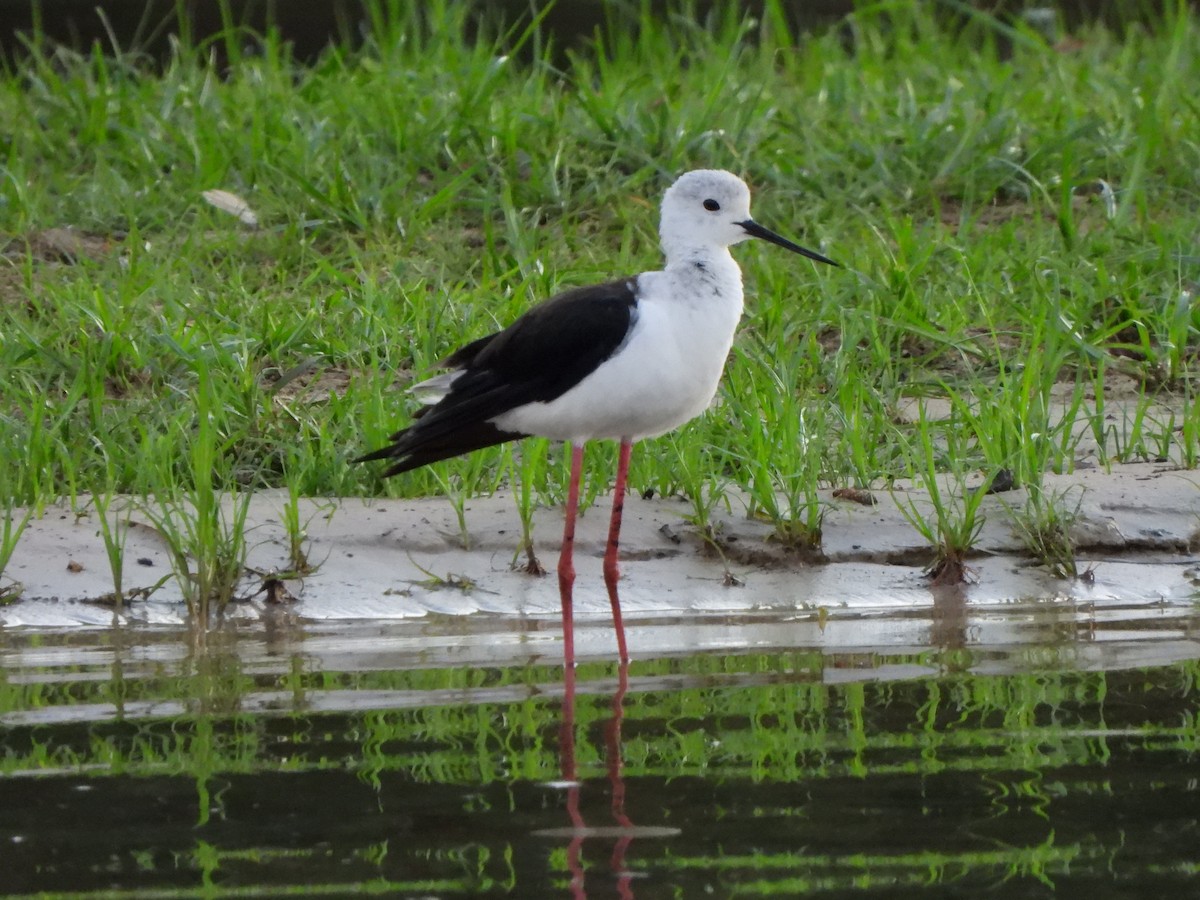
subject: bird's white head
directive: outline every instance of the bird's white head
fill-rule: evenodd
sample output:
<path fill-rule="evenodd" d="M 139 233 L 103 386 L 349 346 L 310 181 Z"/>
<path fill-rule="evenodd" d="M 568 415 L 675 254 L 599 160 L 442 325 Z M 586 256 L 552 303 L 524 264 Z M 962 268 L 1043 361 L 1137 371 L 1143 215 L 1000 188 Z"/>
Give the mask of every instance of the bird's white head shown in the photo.
<path fill-rule="evenodd" d="M 815 260 L 835 265 L 832 260 L 792 243 L 754 221 L 750 213 L 750 191 L 744 181 L 730 172 L 719 170 L 693 170 L 679 177 L 665 193 L 661 208 L 660 238 L 668 260 L 728 247 L 752 237 L 759 237 Z"/>

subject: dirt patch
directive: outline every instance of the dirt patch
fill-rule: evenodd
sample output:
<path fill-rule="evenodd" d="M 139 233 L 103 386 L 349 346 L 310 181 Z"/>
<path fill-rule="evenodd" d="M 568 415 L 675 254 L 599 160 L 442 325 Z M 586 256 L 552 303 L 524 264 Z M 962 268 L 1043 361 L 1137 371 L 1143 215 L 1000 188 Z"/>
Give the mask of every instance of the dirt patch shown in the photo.
<path fill-rule="evenodd" d="M 343 396 L 355 377 L 364 374 L 332 366 L 326 366 L 317 361 L 311 361 L 288 371 L 273 373 L 263 378 L 276 403 L 287 405 L 314 405 L 324 403 L 333 398 Z"/>
<path fill-rule="evenodd" d="M 91 233 L 68 227 L 56 227 L 33 232 L 23 237 L 10 237 L 6 240 L 0 238 L 0 257 L 19 258 L 28 253 L 34 260 L 45 263 L 76 264 L 83 260 L 103 258 L 120 245 L 123 236 L 110 236 Z"/>
<path fill-rule="evenodd" d="M 506 494 L 470 501 L 465 510 L 471 549 L 464 549 L 453 506 L 442 498 L 407 501 L 303 500 L 304 551 L 316 570 L 300 578 L 288 572 L 288 536 L 282 523 L 286 492 L 264 492 L 254 496 L 249 514 L 250 564 L 254 569 L 231 616 L 260 615 L 268 601 L 286 600 L 291 613 L 307 620 L 358 620 L 482 614 L 555 621 L 561 609 L 556 579 L 527 575 L 515 500 Z M 891 493 L 877 491 L 875 506 L 826 494 L 821 549 L 825 562 L 806 560 L 778 542 L 773 524 L 728 512 L 714 521 L 723 552 L 705 552 L 710 542 L 685 520 L 689 506 L 678 499 L 627 497 L 622 541 L 622 604 L 628 618 L 688 617 L 716 612 L 739 614 L 769 609 L 859 616 L 882 610 L 929 610 L 941 589 L 926 575 L 934 552 L 899 512 L 896 497 L 933 516 L 927 494 L 899 483 Z M 968 565 L 969 584 L 956 586 L 966 604 L 983 607 L 1036 598 L 1072 597 L 1098 603 L 1193 603 L 1196 563 L 1192 553 L 1200 520 L 1200 474 L 1148 463 L 1047 478 L 1046 490 L 1078 493 L 1081 502 L 1071 530 L 1083 579 L 1057 579 L 1027 551 L 1013 520 L 1024 503 L 1020 489 L 984 498 L 985 522 Z M 111 624 L 113 609 L 93 604 L 112 592 L 112 579 L 94 511 L 82 500 L 78 510 L 55 506 L 30 523 L 4 576 L 23 583 L 22 599 L 0 609 L 0 626 Z M 600 568 L 607 536 L 607 501 L 584 512 L 577 531 L 575 609 L 580 619 L 608 619 L 609 605 Z M 125 588 L 147 591 L 171 574 L 168 552 L 154 529 L 134 525 L 125 540 Z M 120 616 L 133 621 L 175 625 L 185 620 L 178 590 L 170 577 L 147 597 L 128 604 Z M 561 527 L 561 509 L 545 507 L 534 514 L 535 553 L 553 570 Z M 124 515 L 142 521 L 132 501 Z"/>

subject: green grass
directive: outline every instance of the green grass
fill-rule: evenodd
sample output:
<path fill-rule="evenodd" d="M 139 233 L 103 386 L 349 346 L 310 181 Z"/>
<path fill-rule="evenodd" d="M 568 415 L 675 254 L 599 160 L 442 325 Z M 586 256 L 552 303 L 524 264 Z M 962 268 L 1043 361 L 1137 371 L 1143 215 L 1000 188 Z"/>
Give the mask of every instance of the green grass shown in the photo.
<path fill-rule="evenodd" d="M 839 29 L 808 36 L 788 34 L 779 4 L 769 2 L 762 20 L 613 11 L 613 26 L 592 44 L 561 53 L 533 22 L 468 42 L 470 10 L 457 4 L 379 4 L 364 48 L 333 48 L 309 68 L 293 63 L 283 42 L 268 32 L 248 54 L 233 30 L 216 39 L 230 59 L 227 73 L 210 64 L 212 45 L 184 37 L 160 72 L 135 52 L 75 52 L 34 39 L 24 60 L 0 74 L 0 229 L 0 461 L 4 504 L 31 505 L 96 493 L 164 497 L 284 486 L 302 495 L 449 493 L 456 500 L 508 483 L 514 470 L 542 502 L 562 495 L 559 450 L 515 462 L 506 447 L 390 480 L 347 461 L 407 422 L 413 405 L 401 391 L 462 340 L 488 333 L 557 289 L 658 266 L 657 202 L 677 173 L 702 165 L 730 168 L 751 181 L 759 220 L 838 259 L 845 269 L 821 269 L 766 246 L 737 249 L 747 277 L 748 312 L 718 408 L 653 449 L 635 452 L 631 487 L 686 492 L 700 514 L 736 487 L 787 536 L 820 534 L 815 487 L 879 484 L 931 470 L 922 440 L 895 413 L 911 397 L 948 397 L 958 471 L 1008 469 L 1032 485 L 1046 469 L 1071 470 L 1077 428 L 1097 435 L 1103 464 L 1163 456 L 1194 466 L 1200 447 L 1193 404 L 1197 341 L 1195 221 L 1200 24 L 1184 7 L 1116 34 L 1085 27 L 1067 49 L 977 14 L 966 32 L 951 32 L 921 3 L 866 4 Z M 241 195 L 260 217 L 257 230 L 204 203 L 200 193 L 216 187 Z M 1132 413 L 1105 420 L 1117 376 L 1142 386 Z M 591 497 L 608 490 L 612 454 L 592 452 L 586 467 Z M 1063 423 L 1048 412 L 1051 389 L 1077 385 Z M 1181 410 L 1177 421 L 1147 420 L 1148 402 L 1165 399 Z M 192 465 L 200 439 L 213 449 L 211 470 Z M 682 476 L 677 459 L 713 463 Z M 83 238 L 64 252 L 60 228 Z"/>

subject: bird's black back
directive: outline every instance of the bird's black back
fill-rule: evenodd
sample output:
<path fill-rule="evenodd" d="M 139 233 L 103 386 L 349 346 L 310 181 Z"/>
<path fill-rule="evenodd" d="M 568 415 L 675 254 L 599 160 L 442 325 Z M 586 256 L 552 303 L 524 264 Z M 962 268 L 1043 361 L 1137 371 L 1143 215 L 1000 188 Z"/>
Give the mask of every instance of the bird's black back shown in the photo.
<path fill-rule="evenodd" d="M 385 477 L 482 448 L 529 435 L 498 430 L 490 420 L 525 404 L 553 401 L 577 385 L 623 345 L 635 321 L 637 303 L 635 278 L 568 290 L 533 308 L 503 330 L 474 341 L 458 349 L 443 361 L 443 367 L 462 370 L 444 398 L 416 413 L 413 424 L 390 437 L 392 443 L 354 461 L 391 459 L 395 462 L 383 473 Z"/>

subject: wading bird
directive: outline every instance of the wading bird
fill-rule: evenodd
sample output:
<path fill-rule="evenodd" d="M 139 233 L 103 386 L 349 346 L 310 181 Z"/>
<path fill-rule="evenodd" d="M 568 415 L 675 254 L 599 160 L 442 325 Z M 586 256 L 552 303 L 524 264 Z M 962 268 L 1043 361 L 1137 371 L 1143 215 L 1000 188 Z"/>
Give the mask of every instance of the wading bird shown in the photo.
<path fill-rule="evenodd" d="M 620 442 L 612 515 L 603 567 L 621 661 L 628 659 L 617 588 L 619 532 L 632 442 L 668 432 L 704 412 L 714 396 L 744 307 L 741 271 L 727 248 L 750 238 L 760 238 L 824 264 L 837 264 L 766 229 L 751 218 L 749 188 L 739 177 L 721 170 L 698 170 L 685 173 L 667 190 L 662 201 L 660 237 L 666 260 L 665 269 L 564 292 L 534 307 L 503 330 L 466 344 L 442 361 L 448 371 L 414 386 L 411 391 L 424 403 L 410 426 L 391 435 L 389 444 L 354 461 L 389 460 L 386 477 L 478 449 L 533 435 L 568 442 L 571 450 L 571 471 L 558 573 L 563 617 L 564 657 L 568 673 L 573 673 L 573 547 L 584 442 L 609 438 Z"/>

